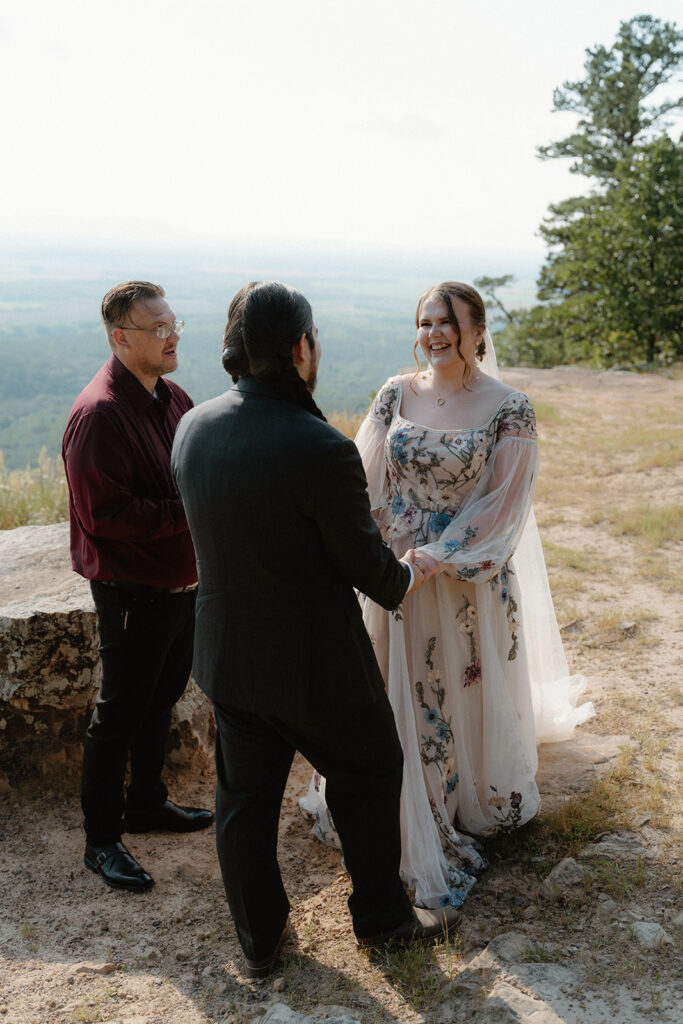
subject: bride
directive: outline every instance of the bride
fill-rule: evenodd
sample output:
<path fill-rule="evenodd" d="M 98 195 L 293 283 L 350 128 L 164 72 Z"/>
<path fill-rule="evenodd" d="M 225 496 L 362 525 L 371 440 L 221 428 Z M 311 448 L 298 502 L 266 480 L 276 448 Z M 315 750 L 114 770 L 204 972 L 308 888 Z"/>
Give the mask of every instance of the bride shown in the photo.
<path fill-rule="evenodd" d="M 417 341 L 430 369 L 389 379 L 379 391 L 356 437 L 368 480 L 371 504 L 386 541 L 399 558 L 414 547 L 419 567 L 435 575 L 393 614 L 364 598 L 364 618 L 391 700 L 405 757 L 402 799 L 402 877 L 423 907 L 460 905 L 485 863 L 471 837 L 510 832 L 536 815 L 541 801 L 536 784 L 537 742 L 568 739 L 575 725 L 594 715 L 592 704 L 575 707 L 585 681 L 568 675 L 531 505 L 539 468 L 535 420 L 528 397 L 500 381 L 480 295 L 466 283 L 446 282 L 430 288 L 419 300 L 416 316 Z M 325 780 L 315 774 L 301 808 L 317 818 L 313 830 L 322 841 L 340 845 L 325 803 Z"/>

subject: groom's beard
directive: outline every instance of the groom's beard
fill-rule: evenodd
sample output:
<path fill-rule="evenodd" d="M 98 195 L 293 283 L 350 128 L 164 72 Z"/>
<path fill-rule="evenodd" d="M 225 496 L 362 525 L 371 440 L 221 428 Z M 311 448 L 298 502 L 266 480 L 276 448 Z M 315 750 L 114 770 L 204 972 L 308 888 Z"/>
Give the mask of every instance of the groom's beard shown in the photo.
<path fill-rule="evenodd" d="M 312 365 L 305 381 L 306 386 L 310 393 L 313 394 L 317 383 L 317 376 L 320 359 L 319 353 L 314 365 Z"/>

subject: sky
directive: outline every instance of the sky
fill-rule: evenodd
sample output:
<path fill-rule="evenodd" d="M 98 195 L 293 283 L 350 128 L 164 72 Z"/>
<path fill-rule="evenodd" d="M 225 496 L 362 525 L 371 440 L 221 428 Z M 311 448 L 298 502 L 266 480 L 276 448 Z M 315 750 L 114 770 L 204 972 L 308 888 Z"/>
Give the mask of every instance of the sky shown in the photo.
<path fill-rule="evenodd" d="M 549 203 L 586 190 L 586 180 L 569 174 L 566 161 L 539 161 L 535 147 L 566 135 L 574 125 L 573 115 L 551 112 L 553 88 L 582 77 L 586 47 L 613 42 L 620 22 L 643 12 L 673 22 L 680 8 L 675 2 L 504 0 L 390 0 L 62 0 L 21 0 L 0 9 L 0 137 L 2 144 L 0 232 L 6 239 L 132 241 L 175 248 L 191 242 L 238 245 L 318 246 L 322 249 L 426 251 L 455 247 L 475 253 L 540 253 L 544 247 L 536 232 Z"/>

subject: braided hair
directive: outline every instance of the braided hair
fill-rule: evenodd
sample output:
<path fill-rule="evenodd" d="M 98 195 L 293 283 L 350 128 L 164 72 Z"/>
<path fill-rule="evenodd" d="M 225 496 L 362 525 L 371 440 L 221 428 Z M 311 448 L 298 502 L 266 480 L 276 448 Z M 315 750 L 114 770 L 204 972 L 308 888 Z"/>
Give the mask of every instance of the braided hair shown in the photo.
<path fill-rule="evenodd" d="M 305 383 L 293 363 L 292 348 L 304 333 L 310 346 L 314 349 L 313 318 L 311 306 L 301 293 L 278 282 L 266 282 L 247 287 L 242 303 L 240 319 L 244 353 L 248 360 L 251 374 L 258 378 L 276 378 L 284 385 L 292 400 L 320 419 L 326 420 Z"/>

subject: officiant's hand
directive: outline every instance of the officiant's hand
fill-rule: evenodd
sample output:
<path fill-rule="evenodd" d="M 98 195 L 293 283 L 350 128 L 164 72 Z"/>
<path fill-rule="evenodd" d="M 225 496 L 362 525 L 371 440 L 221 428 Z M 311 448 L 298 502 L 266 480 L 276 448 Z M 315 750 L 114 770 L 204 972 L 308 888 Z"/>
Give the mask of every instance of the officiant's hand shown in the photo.
<path fill-rule="evenodd" d="M 406 596 L 415 592 L 421 587 L 425 580 L 424 574 L 420 568 L 416 563 L 414 559 L 414 552 L 411 548 L 403 557 L 400 561 L 410 565 L 413 573 L 413 583 L 406 593 Z"/>
<path fill-rule="evenodd" d="M 408 553 L 413 555 L 413 566 L 417 566 L 421 572 L 424 578 L 424 583 L 433 576 L 439 574 L 441 570 L 441 564 L 425 552 L 419 549 L 412 550 Z"/>

